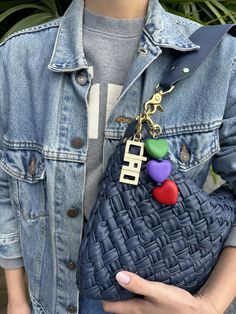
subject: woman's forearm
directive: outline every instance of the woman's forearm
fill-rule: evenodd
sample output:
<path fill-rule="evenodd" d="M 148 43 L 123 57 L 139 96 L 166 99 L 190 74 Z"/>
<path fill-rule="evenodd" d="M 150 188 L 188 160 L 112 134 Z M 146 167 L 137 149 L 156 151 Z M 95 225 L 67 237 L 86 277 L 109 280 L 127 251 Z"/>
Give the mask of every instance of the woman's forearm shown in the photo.
<path fill-rule="evenodd" d="M 205 291 L 209 297 L 211 301 L 215 304 L 215 306 L 219 313 L 224 313 L 236 296 L 236 248 L 232 247 L 225 247 L 222 251 L 218 261 L 213 270 L 205 285 L 201 288 L 199 292 Z"/>
<path fill-rule="evenodd" d="M 21 268 L 11 269 L 5 269 L 5 275 L 7 288 L 8 298 L 8 303 L 21 304 L 25 303 L 27 300 L 26 296 L 25 281 L 25 272 L 24 267 L 19 267 Z"/>
<path fill-rule="evenodd" d="M 19 267 L 21 268 L 11 269 L 5 269 L 5 273 L 8 295 L 8 296 L 7 314 L 31 314 L 32 311 L 30 306 L 28 303 L 26 292 L 26 284 L 25 271 L 24 267 Z"/>

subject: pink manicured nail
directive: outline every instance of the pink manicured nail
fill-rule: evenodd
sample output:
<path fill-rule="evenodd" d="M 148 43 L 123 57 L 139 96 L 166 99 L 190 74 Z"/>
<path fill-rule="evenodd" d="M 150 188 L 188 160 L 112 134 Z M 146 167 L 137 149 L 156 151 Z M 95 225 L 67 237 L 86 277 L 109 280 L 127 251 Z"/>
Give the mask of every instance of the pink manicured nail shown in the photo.
<path fill-rule="evenodd" d="M 127 284 L 129 283 L 131 278 L 126 274 L 124 272 L 120 272 L 116 274 L 116 279 L 119 283 L 123 284 Z"/>

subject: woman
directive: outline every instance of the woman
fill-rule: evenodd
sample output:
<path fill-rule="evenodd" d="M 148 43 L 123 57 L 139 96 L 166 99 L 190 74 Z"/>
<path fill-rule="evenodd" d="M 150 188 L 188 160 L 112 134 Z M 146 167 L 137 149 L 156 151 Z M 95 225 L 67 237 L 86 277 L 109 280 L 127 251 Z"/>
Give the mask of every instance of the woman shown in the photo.
<path fill-rule="evenodd" d="M 73 313 L 92 314 L 108 312 L 115 313 L 223 313 L 236 295 L 236 230 L 233 226 L 216 266 L 205 286 L 206 294 L 192 295 L 182 289 L 157 282 L 149 282 L 131 273 L 121 271 L 117 276 L 118 282 L 126 289 L 145 296 L 144 300 L 136 299 L 119 302 L 85 300 L 79 296 L 75 281 L 76 261 L 83 228 L 83 219 L 87 219 L 97 193 L 100 178 L 105 165 L 117 142 L 123 134 L 128 122 L 140 112 L 142 105 L 152 94 L 166 66 L 170 61 L 172 52 L 176 50 L 189 52 L 200 48 L 187 38 L 201 25 L 189 20 L 166 13 L 157 0 L 74 0 L 62 19 L 58 19 L 14 34 L 1 44 L 0 84 L 1 128 L 0 217 L 0 265 L 5 268 L 8 291 L 8 314 L 47 313 Z M 176 92 L 174 100 L 166 104 L 165 112 L 156 118 L 169 131 L 171 136 L 177 136 L 178 145 L 172 154 L 182 169 L 202 187 L 212 161 L 215 170 L 236 190 L 234 161 L 236 156 L 235 126 L 236 122 L 236 76 L 236 40 L 228 34 L 219 46 L 193 76 L 191 82 L 187 81 Z M 24 285 L 24 268 L 28 278 L 31 307 L 27 304 Z"/>

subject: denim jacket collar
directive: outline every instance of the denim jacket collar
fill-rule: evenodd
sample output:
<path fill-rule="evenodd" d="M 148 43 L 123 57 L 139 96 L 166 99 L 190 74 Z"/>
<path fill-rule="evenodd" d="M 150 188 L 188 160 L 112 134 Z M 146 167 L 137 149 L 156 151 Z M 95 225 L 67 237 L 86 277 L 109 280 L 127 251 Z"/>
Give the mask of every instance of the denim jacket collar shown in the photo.
<path fill-rule="evenodd" d="M 83 30 L 83 16 L 84 0 L 73 0 L 73 1 L 61 20 L 55 43 L 54 48 L 48 68 L 53 71 L 58 72 L 70 72 L 82 69 L 86 69 L 88 66 L 84 53 L 83 48 L 82 34 Z M 164 10 L 158 0 L 149 0 L 147 13 L 147 17 L 143 31 L 144 37 L 147 36 L 152 45 L 184 51 L 190 51 L 198 49 L 199 46 L 190 41 L 187 36 L 183 34 L 178 24 L 174 21 L 169 13 Z"/>

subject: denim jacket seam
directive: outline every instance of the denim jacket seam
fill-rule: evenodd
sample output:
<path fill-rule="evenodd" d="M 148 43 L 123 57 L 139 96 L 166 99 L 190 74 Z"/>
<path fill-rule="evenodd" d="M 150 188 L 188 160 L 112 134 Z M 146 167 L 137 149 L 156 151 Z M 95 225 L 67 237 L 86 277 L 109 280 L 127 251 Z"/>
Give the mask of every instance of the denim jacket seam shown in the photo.
<path fill-rule="evenodd" d="M 75 154 L 64 152 L 64 153 L 56 151 L 47 151 L 41 150 L 43 151 L 37 151 L 42 154 L 44 159 L 46 159 L 58 161 L 65 161 L 70 162 L 85 163 L 87 159 L 87 154 L 81 154 L 75 153 Z M 5 166 L 5 163 L 0 160 L 0 166 L 1 164 L 4 168 L 9 169 L 9 167 Z"/>
<path fill-rule="evenodd" d="M 3 140 L 3 145 L 8 148 L 14 149 L 21 148 L 30 148 L 36 150 L 40 152 L 42 152 L 43 148 L 43 146 L 33 141 L 21 141 L 9 140 L 5 138 Z"/>
<path fill-rule="evenodd" d="M 31 301 L 32 299 L 32 304 L 34 308 L 35 309 L 40 311 L 40 314 L 47 314 L 46 310 L 45 309 L 42 305 L 38 299 L 36 299 L 30 292 Z"/>
<path fill-rule="evenodd" d="M 236 55 L 233 60 L 232 67 L 232 73 L 236 72 Z"/>
<path fill-rule="evenodd" d="M 48 154 L 46 154 L 44 155 L 45 159 L 61 161 L 74 162 L 80 163 L 84 164 L 85 163 L 87 159 L 87 155 L 85 154 L 81 154 L 80 156 L 77 152 L 77 154 L 64 153 L 63 152 L 64 158 L 61 153 L 55 152 L 50 151 L 50 154 L 46 155 Z M 51 155 L 52 154 L 56 155 L 55 156 Z"/>
<path fill-rule="evenodd" d="M 87 154 L 82 153 L 82 154 L 57 151 L 47 150 L 42 150 L 44 149 L 39 150 L 35 148 L 31 150 L 35 150 L 41 154 L 42 154 L 43 158 L 46 159 L 59 161 L 74 162 L 83 164 L 86 162 L 87 158 Z M 19 175 L 19 173 L 15 172 L 12 171 L 3 160 L 1 156 L 0 162 L 0 166 L 6 170 L 11 175 L 18 176 L 22 178 L 22 179 L 26 179 L 24 175 Z M 37 177 L 30 180 L 29 178 L 30 181 L 34 181 L 38 178 Z M 22 147 L 22 148 L 27 150 L 28 147 Z M 6 147 L 10 149 L 13 147 Z M 44 168 L 44 163 L 43 166 Z"/>
<path fill-rule="evenodd" d="M 60 21 L 61 18 L 57 18 L 50 22 L 45 23 L 41 24 L 28 28 L 15 32 L 12 34 L 8 36 L 0 43 L 0 47 L 2 47 L 11 39 L 19 37 L 21 35 L 26 35 L 31 33 L 35 33 L 41 31 L 47 30 L 52 28 L 59 27 Z"/>
<path fill-rule="evenodd" d="M 87 157 L 87 154 L 82 152 L 76 153 L 71 152 L 63 151 L 56 150 L 56 151 L 48 149 L 43 149 L 43 146 L 37 143 L 33 142 L 17 141 L 13 141 L 5 139 L 4 138 L 3 143 L 6 149 L 7 148 L 17 150 L 18 148 L 22 149 L 26 149 L 35 150 L 44 155 L 45 158 L 50 157 L 55 157 L 53 158 L 57 159 L 58 155 L 72 156 L 71 157 L 72 162 L 74 160 L 73 157 Z"/>
<path fill-rule="evenodd" d="M 18 232 L 16 233 L 8 233 L 7 235 L 5 234 L 1 234 L 0 232 L 0 239 L 2 239 L 15 238 L 19 237 L 20 233 Z"/>
<path fill-rule="evenodd" d="M 189 132 L 197 133 L 198 132 L 207 132 L 212 131 L 216 129 L 218 129 L 222 122 L 222 120 L 216 120 L 214 121 L 209 123 L 196 125 L 197 124 L 191 124 L 178 127 L 168 128 L 163 127 L 163 135 L 176 135 Z M 107 133 L 113 135 L 113 132 L 123 133 L 125 132 L 125 128 L 113 127 L 112 128 L 106 129 L 105 132 L 105 137 Z"/>
<path fill-rule="evenodd" d="M 184 133 L 192 132 L 194 133 L 203 132 L 207 132 L 212 131 L 216 129 L 218 129 L 222 122 L 222 120 L 214 120 L 216 121 L 204 124 L 191 124 L 178 127 L 168 128 L 163 128 L 163 133 L 172 135 L 176 135 Z"/>

